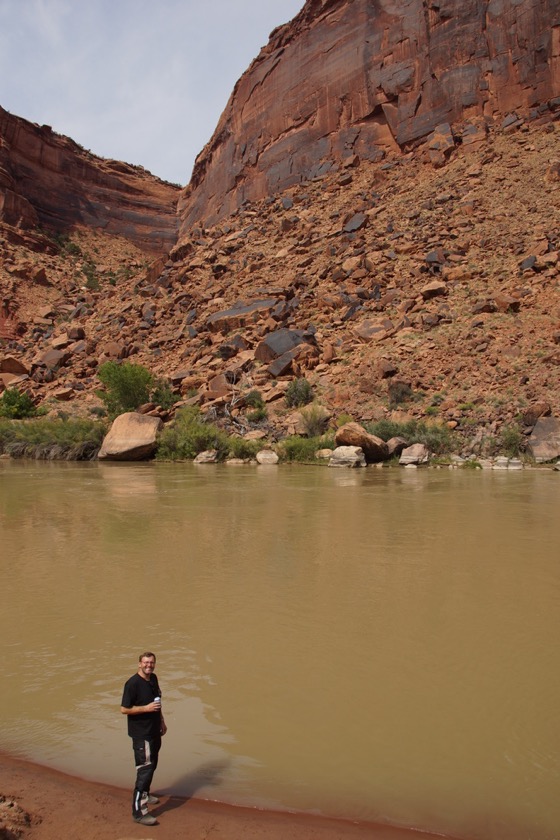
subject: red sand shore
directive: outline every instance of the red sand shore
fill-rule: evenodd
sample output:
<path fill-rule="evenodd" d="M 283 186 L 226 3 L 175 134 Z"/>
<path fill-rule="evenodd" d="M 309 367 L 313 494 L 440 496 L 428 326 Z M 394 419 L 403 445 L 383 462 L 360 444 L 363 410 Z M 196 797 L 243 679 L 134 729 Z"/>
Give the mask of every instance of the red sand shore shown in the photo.
<path fill-rule="evenodd" d="M 341 838 L 368 838 L 372 840 L 435 840 L 435 835 L 369 824 L 332 820 L 296 814 L 278 813 L 224 805 L 202 800 L 162 796 L 160 805 L 150 809 L 160 824 L 154 827 L 139 826 L 132 821 L 130 814 L 130 792 L 83 780 L 23 760 L 0 754 L 0 838 L 8 840 L 108 840 L 177 840 L 184 838 L 191 840 L 337 840 Z"/>

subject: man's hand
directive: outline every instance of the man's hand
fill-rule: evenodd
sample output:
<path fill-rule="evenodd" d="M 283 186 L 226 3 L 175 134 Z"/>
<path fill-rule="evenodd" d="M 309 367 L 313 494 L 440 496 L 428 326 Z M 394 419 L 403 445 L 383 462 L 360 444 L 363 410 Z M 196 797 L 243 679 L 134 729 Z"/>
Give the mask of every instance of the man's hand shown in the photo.
<path fill-rule="evenodd" d="M 160 734 L 163 736 L 166 734 L 167 730 L 167 726 L 162 715 L 161 722 Z"/>

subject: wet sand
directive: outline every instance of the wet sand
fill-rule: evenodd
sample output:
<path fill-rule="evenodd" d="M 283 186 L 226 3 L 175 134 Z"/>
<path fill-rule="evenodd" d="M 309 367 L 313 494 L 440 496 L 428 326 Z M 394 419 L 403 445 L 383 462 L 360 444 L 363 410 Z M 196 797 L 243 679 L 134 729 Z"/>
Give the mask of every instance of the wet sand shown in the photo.
<path fill-rule="evenodd" d="M 150 810 L 160 823 L 152 828 L 134 824 L 130 814 L 130 792 L 66 775 L 57 771 L 0 753 L 0 838 L 30 840 L 124 840 L 177 840 L 182 837 L 191 840 L 336 840 L 340 838 L 368 838 L 372 840 L 436 840 L 436 835 L 370 824 L 327 819 L 298 814 L 280 813 L 230 806 L 203 800 L 161 796 L 160 804 Z"/>

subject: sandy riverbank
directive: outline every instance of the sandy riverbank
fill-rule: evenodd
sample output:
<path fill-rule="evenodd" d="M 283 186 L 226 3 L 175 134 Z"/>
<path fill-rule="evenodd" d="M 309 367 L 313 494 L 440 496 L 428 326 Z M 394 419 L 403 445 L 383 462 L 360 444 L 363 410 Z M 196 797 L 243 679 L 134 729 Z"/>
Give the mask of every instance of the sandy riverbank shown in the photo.
<path fill-rule="evenodd" d="M 191 840 L 312 840 L 337 840 L 341 838 L 368 838 L 372 840 L 436 840 L 434 835 L 369 824 L 338 821 L 306 816 L 233 807 L 201 800 L 162 796 L 160 805 L 151 809 L 160 822 L 156 827 L 144 827 L 133 823 L 130 814 L 130 795 L 128 791 L 82 780 L 26 761 L 0 754 L 0 839 L 5 840 L 105 840 L 177 840 L 182 837 Z"/>

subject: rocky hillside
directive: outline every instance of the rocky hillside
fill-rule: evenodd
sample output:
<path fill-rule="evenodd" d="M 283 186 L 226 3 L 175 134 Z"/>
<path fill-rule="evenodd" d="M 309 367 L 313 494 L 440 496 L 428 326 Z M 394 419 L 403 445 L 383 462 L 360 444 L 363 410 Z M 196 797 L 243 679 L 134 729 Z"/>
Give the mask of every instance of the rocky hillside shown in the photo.
<path fill-rule="evenodd" d="M 169 378 L 187 401 L 232 417 L 245 429 L 242 395 L 257 387 L 267 403 L 270 421 L 283 434 L 291 428 L 283 396 L 290 378 L 306 376 L 318 398 L 335 416 L 346 413 L 359 420 L 378 419 L 394 409 L 450 423 L 470 441 L 514 422 L 534 423 L 533 413 L 560 413 L 558 378 L 560 351 L 559 243 L 560 139 L 555 124 L 536 128 L 516 121 L 476 144 L 458 145 L 441 168 L 412 154 L 377 164 L 352 158 L 338 171 L 236 212 L 227 222 L 207 230 L 197 228 L 166 262 L 146 263 L 145 254 L 126 240 L 85 229 L 58 245 L 43 240 L 47 251 L 3 241 L 0 281 L 5 302 L 3 381 L 30 389 L 36 399 L 54 407 L 59 400 L 86 409 L 95 405 L 96 369 L 105 359 L 129 359 Z"/>

